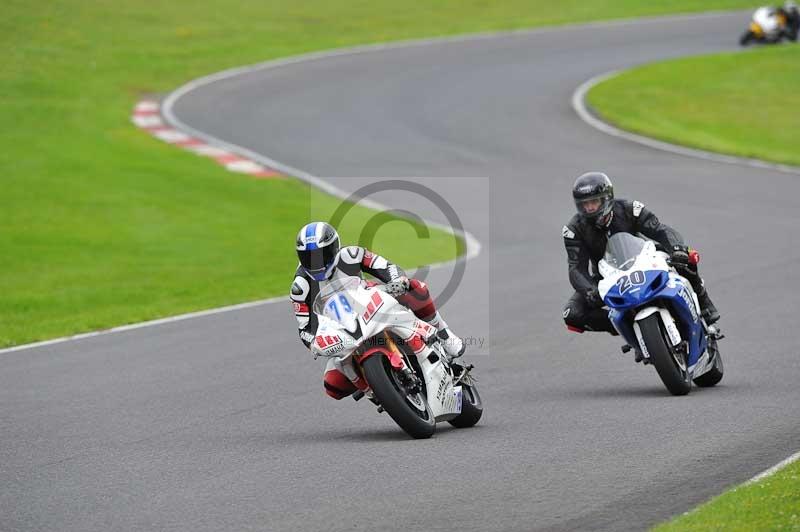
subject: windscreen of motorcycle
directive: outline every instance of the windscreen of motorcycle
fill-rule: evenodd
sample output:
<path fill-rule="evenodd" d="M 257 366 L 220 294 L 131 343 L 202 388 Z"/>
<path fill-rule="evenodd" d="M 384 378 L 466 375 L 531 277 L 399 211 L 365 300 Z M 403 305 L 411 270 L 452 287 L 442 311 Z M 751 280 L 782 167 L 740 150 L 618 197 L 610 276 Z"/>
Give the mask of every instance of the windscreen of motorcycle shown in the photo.
<path fill-rule="evenodd" d="M 642 239 L 635 236 L 629 233 L 618 233 L 611 236 L 607 242 L 604 260 L 611 266 L 619 270 L 627 271 L 636 263 L 636 258 L 641 254 L 646 242 Z"/>
<path fill-rule="evenodd" d="M 358 327 L 358 313 L 359 305 L 355 296 L 362 280 L 356 277 L 347 277 L 345 278 L 335 278 L 321 287 L 319 292 L 312 306 L 313 312 L 318 315 L 322 315 L 339 323 L 349 332 L 355 332 Z"/>

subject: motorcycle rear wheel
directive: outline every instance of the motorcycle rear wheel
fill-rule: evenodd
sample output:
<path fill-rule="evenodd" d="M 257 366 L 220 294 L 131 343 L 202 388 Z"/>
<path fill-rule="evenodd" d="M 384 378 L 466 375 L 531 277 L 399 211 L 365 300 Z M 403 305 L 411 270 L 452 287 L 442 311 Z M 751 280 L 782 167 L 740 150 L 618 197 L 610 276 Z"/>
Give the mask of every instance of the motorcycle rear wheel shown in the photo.
<path fill-rule="evenodd" d="M 401 386 L 395 370 L 386 356 L 376 354 L 363 361 L 361 365 L 366 379 L 379 403 L 389 415 L 407 434 L 416 439 L 430 438 L 435 432 L 436 422 L 432 412 L 424 396 L 421 392 L 411 395 Z"/>
<path fill-rule="evenodd" d="M 659 376 L 667 389 L 671 394 L 676 396 L 689 394 L 691 388 L 691 383 L 685 361 L 681 364 L 678 359 L 684 358 L 680 353 L 675 353 L 667 341 L 659 313 L 654 313 L 638 322 L 645 343 L 650 356 L 650 361 L 655 367 Z"/>
<path fill-rule="evenodd" d="M 460 414 L 454 418 L 448 421 L 453 426 L 457 428 L 466 428 L 474 426 L 481 419 L 483 411 L 483 407 L 481 398 L 475 385 L 467 385 L 462 383 L 462 409 Z"/>
<path fill-rule="evenodd" d="M 709 345 L 708 350 L 714 352 L 714 365 L 708 372 L 694 379 L 695 384 L 700 387 L 711 387 L 716 385 L 722 380 L 724 372 L 723 362 L 719 350 L 716 339 L 709 338 Z"/>

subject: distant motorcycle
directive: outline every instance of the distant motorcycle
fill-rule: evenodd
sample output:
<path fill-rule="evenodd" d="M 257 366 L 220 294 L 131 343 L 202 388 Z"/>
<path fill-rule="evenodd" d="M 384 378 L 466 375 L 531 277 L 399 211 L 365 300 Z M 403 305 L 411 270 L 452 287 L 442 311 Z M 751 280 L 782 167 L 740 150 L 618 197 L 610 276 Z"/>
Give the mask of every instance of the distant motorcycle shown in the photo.
<path fill-rule="evenodd" d="M 369 388 L 353 394 L 356 401 L 365 395 L 378 406 L 379 413 L 385 411 L 406 433 L 415 438 L 427 438 L 433 435 L 437 422 L 446 421 L 458 428 L 474 426 L 482 416 L 483 405 L 471 372 L 472 368 L 450 360 L 441 344 L 435 328 L 419 319 L 384 290 L 384 285 L 373 285 L 352 276 L 345 280 L 332 282 L 319 293 L 312 306 L 319 319 L 319 326 L 311 348 L 313 355 L 339 358 L 344 363 L 352 363 L 357 373 L 366 380 Z"/>
<path fill-rule="evenodd" d="M 628 233 L 617 233 L 609 238 L 604 257 L 597 265 L 602 278 L 597 289 L 609 309 L 609 320 L 628 343 L 626 348 L 635 348 L 642 355 L 644 364 L 652 364 L 669 392 L 674 395 L 689 394 L 692 382 L 701 387 L 715 386 L 723 378 L 723 364 L 717 343 L 722 336 L 716 327 L 707 325 L 702 317 L 697 297 L 689 282 L 670 266 L 667 254 L 657 250 L 654 242 L 640 238 Z"/>
<path fill-rule="evenodd" d="M 784 9 L 768 7 L 760 7 L 755 11 L 753 15 L 747 31 L 742 34 L 739 41 L 741 46 L 746 46 L 751 43 L 763 43 L 767 44 L 778 43 L 785 37 L 789 37 L 792 32 L 788 30 L 790 22 Z"/>

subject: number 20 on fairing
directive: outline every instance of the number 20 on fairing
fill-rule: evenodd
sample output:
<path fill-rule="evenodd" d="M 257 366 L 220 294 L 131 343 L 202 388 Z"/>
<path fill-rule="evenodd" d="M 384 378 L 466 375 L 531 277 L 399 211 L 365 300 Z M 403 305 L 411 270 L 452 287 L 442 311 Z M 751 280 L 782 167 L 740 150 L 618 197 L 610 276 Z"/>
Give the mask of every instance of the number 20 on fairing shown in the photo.
<path fill-rule="evenodd" d="M 629 290 L 634 286 L 639 286 L 644 284 L 646 279 L 644 273 L 644 272 L 637 270 L 628 275 L 619 278 L 616 283 L 618 287 L 620 294 L 623 294 Z"/>

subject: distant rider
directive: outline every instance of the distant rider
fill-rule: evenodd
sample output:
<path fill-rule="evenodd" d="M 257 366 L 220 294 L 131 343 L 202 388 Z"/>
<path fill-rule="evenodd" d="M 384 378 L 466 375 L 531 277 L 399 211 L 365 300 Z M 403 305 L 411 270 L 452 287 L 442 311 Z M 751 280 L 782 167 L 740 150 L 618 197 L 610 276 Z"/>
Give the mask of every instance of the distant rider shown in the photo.
<path fill-rule="evenodd" d="M 691 284 L 698 297 L 702 313 L 709 325 L 719 320 L 719 314 L 711 300 L 697 269 L 699 256 L 695 250 L 690 250 L 679 233 L 662 222 L 640 202 L 614 198 L 613 186 L 606 173 L 590 172 L 579 176 L 572 187 L 577 213 L 562 230 L 567 256 L 570 282 L 576 291 L 566 304 L 562 315 L 569 329 L 577 332 L 590 331 L 604 331 L 617 335 L 598 292 L 598 261 L 603 257 L 608 239 L 611 235 L 622 232 L 634 234 L 640 233 L 656 242 L 670 255 L 671 263 Z"/>
<path fill-rule="evenodd" d="M 296 241 L 296 249 L 300 263 L 296 270 L 290 293 L 298 325 L 300 338 L 306 347 L 315 339 L 319 319 L 312 309 L 313 303 L 321 287 L 333 280 L 354 277 L 362 278 L 362 274 L 366 273 L 387 285 L 386 291 L 420 318 L 436 328 L 446 352 L 453 358 L 461 356 L 465 350 L 464 342 L 451 331 L 437 310 L 425 283 L 414 279 L 409 279 L 401 268 L 382 257 L 360 246 L 348 246 L 340 249 L 339 235 L 331 225 L 323 222 L 312 222 L 300 229 Z M 339 358 L 330 358 L 325 371 L 324 386 L 327 394 L 336 399 L 341 399 L 356 391 L 363 383 L 350 364 L 343 366 Z"/>
<path fill-rule="evenodd" d="M 777 8 L 776 11 L 778 16 L 784 18 L 785 24 L 782 30 L 782 35 L 792 41 L 796 41 L 798 36 L 798 30 L 800 30 L 800 12 L 797 5 L 794 1 L 786 1 L 783 6 Z"/>

